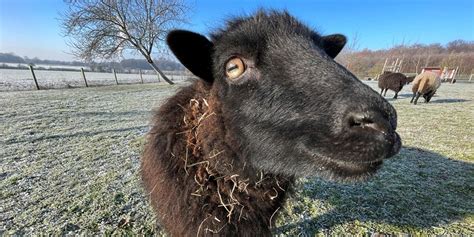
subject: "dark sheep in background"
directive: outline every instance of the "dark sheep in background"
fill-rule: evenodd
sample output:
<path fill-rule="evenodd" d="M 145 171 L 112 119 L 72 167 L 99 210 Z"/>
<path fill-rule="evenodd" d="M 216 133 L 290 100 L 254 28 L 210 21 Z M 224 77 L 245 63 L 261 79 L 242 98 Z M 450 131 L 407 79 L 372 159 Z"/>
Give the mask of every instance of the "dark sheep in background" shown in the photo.
<path fill-rule="evenodd" d="M 425 100 L 425 103 L 428 103 L 441 85 L 441 81 L 440 77 L 436 74 L 432 72 L 427 71 L 422 73 L 415 77 L 412 88 L 413 96 L 410 102 L 410 103 L 414 103 L 416 106 L 418 98 L 422 95 Z"/>
<path fill-rule="evenodd" d="M 141 173 L 144 185 L 161 226 L 172 236 L 270 236 L 275 219 L 285 200 L 287 191 L 291 189 L 295 178 L 318 175 L 336 180 L 362 180 L 371 176 L 381 167 L 383 160 L 397 154 L 401 146 L 400 138 L 395 131 L 397 124 L 396 111 L 388 102 L 343 67 L 333 60 L 346 43 L 346 38 L 339 34 L 322 36 L 304 25 L 285 12 L 270 12 L 260 11 L 254 15 L 233 19 L 227 22 L 226 27 L 213 33 L 210 40 L 199 34 L 182 30 L 171 31 L 167 38 L 168 45 L 181 63 L 200 79 L 181 89 L 159 108 L 154 116 L 152 127 L 147 136 L 147 144 L 142 158 Z"/>
<path fill-rule="evenodd" d="M 401 73 L 385 72 L 379 77 L 378 82 L 378 86 L 381 90 L 380 94 L 384 96 L 386 95 L 388 89 L 392 90 L 395 92 L 394 99 L 397 99 L 398 95 L 398 92 L 401 91 L 404 85 L 408 84 L 413 81 L 414 77 L 407 77 L 403 74 Z"/>
<path fill-rule="evenodd" d="M 416 76 L 417 75 L 413 76 L 406 77 L 406 81 L 405 79 L 406 85 L 407 85 L 414 81 L 414 79 Z"/>

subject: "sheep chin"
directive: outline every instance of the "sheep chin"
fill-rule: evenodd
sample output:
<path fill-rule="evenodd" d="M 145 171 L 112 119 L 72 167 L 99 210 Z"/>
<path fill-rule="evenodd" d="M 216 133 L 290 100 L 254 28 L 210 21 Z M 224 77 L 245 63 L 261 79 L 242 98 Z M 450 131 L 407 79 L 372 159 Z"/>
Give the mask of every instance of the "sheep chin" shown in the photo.
<path fill-rule="evenodd" d="M 319 168 L 315 175 L 316 176 L 332 181 L 345 183 L 352 182 L 360 182 L 367 181 L 375 175 L 382 165 L 384 161 L 376 161 L 378 162 L 365 163 L 363 164 L 347 162 L 341 162 L 337 164 L 329 162 L 326 166 Z"/>
<path fill-rule="evenodd" d="M 378 157 L 370 160 L 371 161 L 344 161 L 340 159 L 333 157 L 326 156 L 322 154 L 315 152 L 305 146 L 300 146 L 301 150 L 306 155 L 311 157 L 313 161 L 313 167 L 311 172 L 304 172 L 309 175 L 304 176 L 319 176 L 330 180 L 343 182 L 350 181 L 365 181 L 371 177 L 379 170 L 383 163 L 383 160 L 386 158 L 387 154 L 382 154 Z"/>

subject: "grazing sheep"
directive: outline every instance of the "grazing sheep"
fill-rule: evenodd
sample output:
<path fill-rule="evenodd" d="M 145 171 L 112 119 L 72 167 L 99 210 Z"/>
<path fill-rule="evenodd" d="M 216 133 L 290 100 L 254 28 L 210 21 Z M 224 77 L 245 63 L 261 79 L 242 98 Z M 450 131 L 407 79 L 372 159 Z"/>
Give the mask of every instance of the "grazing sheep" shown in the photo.
<path fill-rule="evenodd" d="M 346 69 L 333 60 L 346 43 L 346 37 L 337 34 L 321 36 L 295 19 L 286 12 L 260 11 L 254 15 L 233 19 L 227 22 L 226 27 L 213 33 L 210 40 L 199 34 L 182 30 L 176 30 L 169 33 L 167 42 L 171 50 L 184 66 L 201 79 L 181 89 L 163 104 L 155 114 L 142 159 L 141 172 L 143 182 L 160 224 L 172 236 L 270 236 L 274 222 L 296 177 L 319 175 L 337 180 L 360 180 L 370 177 L 380 168 L 383 160 L 397 154 L 401 145 L 400 136 L 395 132 L 397 120 L 396 112 L 390 104 Z"/>
<path fill-rule="evenodd" d="M 436 74 L 432 72 L 427 71 L 422 73 L 415 77 L 412 88 L 413 96 L 410 102 L 411 103 L 413 102 L 416 106 L 418 98 L 422 95 L 425 100 L 425 103 L 428 103 L 441 85 L 441 81 L 440 77 Z"/>
<path fill-rule="evenodd" d="M 384 96 L 386 95 L 388 89 L 393 90 L 395 93 L 394 99 L 397 99 L 398 95 L 398 93 L 403 87 L 403 86 L 412 82 L 414 77 L 407 77 L 403 74 L 402 73 L 398 73 L 388 72 L 387 71 L 380 75 L 378 82 L 378 85 L 381 90 L 380 94 Z"/>

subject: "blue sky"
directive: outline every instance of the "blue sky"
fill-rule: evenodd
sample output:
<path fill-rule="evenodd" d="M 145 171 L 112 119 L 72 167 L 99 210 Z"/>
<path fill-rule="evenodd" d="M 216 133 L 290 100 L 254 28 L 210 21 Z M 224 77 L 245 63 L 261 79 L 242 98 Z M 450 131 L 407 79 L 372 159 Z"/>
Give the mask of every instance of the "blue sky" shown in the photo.
<path fill-rule="evenodd" d="M 337 33 L 345 34 L 351 40 L 357 35 L 359 48 L 380 49 L 387 48 L 403 42 L 407 44 L 420 43 L 424 44 L 437 43 L 444 44 L 455 39 L 474 40 L 474 0 L 468 0 L 377 0 L 364 0 L 360 1 L 350 0 L 316 0 L 290 1 L 222 0 L 218 1 L 204 0 L 188 0 L 191 7 L 188 17 L 190 23 L 181 27 L 206 34 L 214 28 L 221 26 L 222 20 L 234 15 L 251 13 L 259 8 L 287 9 L 290 13 L 324 34 Z M 37 57 L 44 59 L 74 60 L 70 54 L 64 38 L 60 35 L 61 31 L 58 19 L 59 15 L 66 7 L 62 0 L 0 0 L 0 52 L 13 52 L 20 56 Z"/>

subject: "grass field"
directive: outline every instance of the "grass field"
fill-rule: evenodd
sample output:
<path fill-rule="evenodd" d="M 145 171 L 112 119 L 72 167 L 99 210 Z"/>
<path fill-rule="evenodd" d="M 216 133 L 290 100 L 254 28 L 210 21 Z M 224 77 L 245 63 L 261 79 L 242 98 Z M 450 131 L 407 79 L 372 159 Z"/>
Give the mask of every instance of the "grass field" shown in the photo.
<path fill-rule="evenodd" d="M 0 235 L 43 234 L 152 234 L 161 235 L 140 184 L 138 173 L 141 151 L 152 107 L 159 105 L 164 99 L 173 94 L 177 87 L 155 84 L 132 85 L 74 89 L 0 93 L 0 157 L 1 161 L 0 178 Z M 316 178 L 299 180 L 295 191 L 279 217 L 273 233 L 280 236 L 311 236 L 321 234 L 371 234 L 375 233 L 425 235 L 474 235 L 474 84 L 443 84 L 431 103 L 414 106 L 409 103 L 410 98 L 409 87 L 403 89 L 397 101 L 390 100 L 397 109 L 399 117 L 399 132 L 405 145 L 398 156 L 386 162 L 380 173 L 368 182 L 344 184 L 329 182 Z M 393 92 L 388 92 L 387 98 L 393 97 Z"/>
<path fill-rule="evenodd" d="M 53 89 L 76 88 L 85 87 L 85 83 L 81 71 L 69 71 L 41 70 L 35 69 L 35 73 L 40 89 Z M 85 74 L 87 82 L 89 86 L 100 86 L 122 84 L 140 84 L 142 78 L 144 83 L 155 83 L 159 82 L 156 73 L 149 74 L 151 72 L 144 71 L 141 77 L 139 73 L 117 73 L 117 82 L 112 72 L 91 72 L 87 71 Z M 29 69 L 6 69 L 0 68 L 0 92 L 7 91 L 30 90 L 36 90 L 35 83 Z M 164 71 L 169 78 L 176 81 L 184 81 L 188 76 L 181 71 Z"/>

